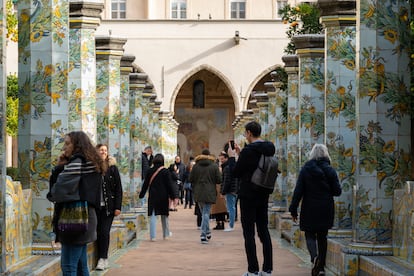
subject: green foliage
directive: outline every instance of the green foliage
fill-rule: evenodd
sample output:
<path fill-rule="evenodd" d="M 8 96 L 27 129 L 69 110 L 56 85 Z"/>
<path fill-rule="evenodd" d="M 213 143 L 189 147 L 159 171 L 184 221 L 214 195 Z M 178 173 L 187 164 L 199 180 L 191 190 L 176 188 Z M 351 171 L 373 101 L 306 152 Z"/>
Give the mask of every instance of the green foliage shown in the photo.
<path fill-rule="evenodd" d="M 18 128 L 18 106 L 19 102 L 18 97 L 18 85 L 17 76 L 15 75 L 11 75 L 7 76 L 7 85 L 6 116 L 7 123 L 6 124 L 6 133 L 11 136 L 17 136 Z"/>
<path fill-rule="evenodd" d="M 282 15 L 282 19 L 285 24 L 290 24 L 288 29 L 286 33 L 290 41 L 284 51 L 285 53 L 290 54 L 295 54 L 295 47 L 291 37 L 301 34 L 318 34 L 322 32 L 323 28 L 319 22 L 320 12 L 316 4 L 307 3 L 303 3 L 295 7 L 291 7 L 290 5 L 287 5 L 279 11 Z"/>
<path fill-rule="evenodd" d="M 14 75 L 8 75 L 7 78 L 7 95 L 8 97 L 12 97 L 13 99 L 17 99 L 18 97 L 18 79 L 15 73 Z"/>
<path fill-rule="evenodd" d="M 7 167 L 6 170 L 6 174 L 12 178 L 13 180 L 17 180 L 18 174 L 18 168 L 12 167 Z"/>
<path fill-rule="evenodd" d="M 11 0 L 7 0 L 6 5 L 6 18 L 7 34 L 7 38 L 14 42 L 18 42 L 18 22 L 15 10 L 14 9 L 14 2 L 16 1 Z"/>

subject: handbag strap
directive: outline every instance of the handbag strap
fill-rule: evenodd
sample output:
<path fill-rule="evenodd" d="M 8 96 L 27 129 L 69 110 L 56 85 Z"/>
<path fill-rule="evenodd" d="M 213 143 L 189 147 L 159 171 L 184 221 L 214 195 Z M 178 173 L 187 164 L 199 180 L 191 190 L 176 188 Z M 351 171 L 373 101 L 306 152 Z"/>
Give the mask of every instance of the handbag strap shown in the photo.
<path fill-rule="evenodd" d="M 151 186 L 151 185 L 153 181 L 153 180 L 159 172 L 160 170 L 164 168 L 164 166 L 160 166 L 154 173 L 151 177 L 149 182 L 149 186 Z"/>

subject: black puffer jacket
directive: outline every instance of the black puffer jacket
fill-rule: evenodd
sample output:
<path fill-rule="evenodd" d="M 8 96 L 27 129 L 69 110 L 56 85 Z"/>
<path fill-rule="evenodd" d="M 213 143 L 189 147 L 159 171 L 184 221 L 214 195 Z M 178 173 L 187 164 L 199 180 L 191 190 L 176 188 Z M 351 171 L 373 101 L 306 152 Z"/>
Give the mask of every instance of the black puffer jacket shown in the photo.
<path fill-rule="evenodd" d="M 326 158 L 322 158 L 317 160 L 311 160 L 305 163 L 301 170 L 298 178 L 289 210 L 293 216 L 297 216 L 298 212 L 297 211 L 299 203 L 302 199 L 300 217 L 300 229 L 303 231 L 324 231 L 329 229 L 333 226 L 334 214 L 334 201 L 333 197 L 341 195 L 341 189 L 336 172 L 330 165 L 330 161 Z"/>
<path fill-rule="evenodd" d="M 221 193 L 222 195 L 231 194 L 236 194 L 238 191 L 238 179 L 233 176 L 233 174 L 234 162 L 225 161 L 221 166 L 222 168 L 222 175 L 223 179 L 221 187 Z M 234 156 L 230 158 L 234 159 Z"/>
<path fill-rule="evenodd" d="M 239 178 L 239 185 L 240 185 L 238 194 L 240 198 L 261 198 L 265 199 L 268 198 L 269 194 L 267 190 L 261 189 L 252 183 L 251 182 L 251 178 L 254 172 L 257 167 L 262 153 L 266 156 L 273 156 L 275 153 L 275 147 L 272 142 L 259 140 L 245 146 L 240 153 L 240 155 L 234 167 L 233 174 L 235 177 Z M 229 158 L 229 166 L 232 166 L 231 162 L 235 162 L 234 158 Z"/>
<path fill-rule="evenodd" d="M 151 184 L 150 182 L 151 178 L 154 174 L 162 165 L 157 164 L 150 168 L 147 174 L 138 198 L 144 198 L 147 191 L 149 191 L 148 202 L 148 216 L 151 216 L 154 210 L 155 215 L 169 215 L 169 199 L 173 199 L 178 198 L 178 190 L 176 185 L 169 170 L 163 167 L 159 171 L 153 179 Z"/>

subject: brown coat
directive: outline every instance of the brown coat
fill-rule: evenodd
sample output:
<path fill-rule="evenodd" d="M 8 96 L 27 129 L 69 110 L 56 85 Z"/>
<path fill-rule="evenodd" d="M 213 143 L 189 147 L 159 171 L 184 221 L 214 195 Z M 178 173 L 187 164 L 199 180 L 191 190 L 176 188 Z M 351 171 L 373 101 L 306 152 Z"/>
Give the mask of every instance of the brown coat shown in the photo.
<path fill-rule="evenodd" d="M 217 193 L 216 198 L 216 203 L 211 205 L 211 214 L 214 215 L 214 214 L 227 213 L 226 202 L 225 200 L 220 193 L 221 185 L 217 184 L 219 185 L 216 185 L 216 189 Z"/>

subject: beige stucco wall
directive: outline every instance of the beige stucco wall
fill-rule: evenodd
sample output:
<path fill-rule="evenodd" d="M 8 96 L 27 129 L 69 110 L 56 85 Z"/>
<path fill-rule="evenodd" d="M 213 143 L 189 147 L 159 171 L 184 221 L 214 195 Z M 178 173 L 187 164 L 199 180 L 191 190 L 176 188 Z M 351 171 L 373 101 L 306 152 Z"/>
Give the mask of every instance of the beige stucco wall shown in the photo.
<path fill-rule="evenodd" d="M 285 32 L 287 27 L 279 21 L 267 20 L 218 21 L 214 20 L 171 20 L 157 21 L 103 21 L 97 30 L 97 34 L 107 35 L 110 28 L 113 36 L 125 37 L 129 40 L 125 45 L 125 53 L 133 54 L 136 58 L 134 63 L 148 75 L 154 86 L 158 99 L 162 101 L 161 110 L 173 112 L 175 99 L 182 84 L 193 74 L 201 69 L 206 68 L 215 73 L 227 84 L 235 102 L 235 113 L 237 114 L 247 107 L 248 98 L 254 86 L 259 79 L 271 71 L 278 65 L 282 66 L 283 50 L 288 42 Z M 241 39 L 237 46 L 234 41 L 235 31 L 239 31 L 240 36 L 248 40 Z"/>

